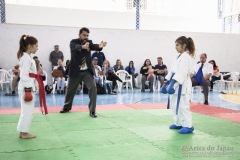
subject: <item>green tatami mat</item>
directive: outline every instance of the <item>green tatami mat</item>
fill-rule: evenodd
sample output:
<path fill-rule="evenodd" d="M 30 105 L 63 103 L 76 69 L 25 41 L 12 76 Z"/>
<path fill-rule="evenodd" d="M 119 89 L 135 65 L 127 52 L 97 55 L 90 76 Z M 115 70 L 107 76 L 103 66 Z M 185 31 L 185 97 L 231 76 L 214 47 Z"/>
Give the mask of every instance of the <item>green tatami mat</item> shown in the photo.
<path fill-rule="evenodd" d="M 46 116 L 39 114 L 35 114 L 33 120 L 30 132 L 37 135 L 37 139 L 30 139 L 26 140 L 18 138 L 18 133 L 16 130 L 19 115 L 0 115 L 0 160 L 26 160 L 30 159 L 39 160 L 129 160 L 177 160 L 181 159 L 198 160 L 214 159 L 223 160 L 240 160 L 240 124 L 209 116 L 193 113 L 193 122 L 195 129 L 192 134 L 184 135 L 179 134 L 177 130 L 171 130 L 167 127 L 173 123 L 172 111 L 163 109 L 152 109 L 150 110 L 135 110 L 99 111 L 96 119 L 90 118 L 88 112 L 70 113 L 63 114 L 55 113 L 51 113 Z"/>

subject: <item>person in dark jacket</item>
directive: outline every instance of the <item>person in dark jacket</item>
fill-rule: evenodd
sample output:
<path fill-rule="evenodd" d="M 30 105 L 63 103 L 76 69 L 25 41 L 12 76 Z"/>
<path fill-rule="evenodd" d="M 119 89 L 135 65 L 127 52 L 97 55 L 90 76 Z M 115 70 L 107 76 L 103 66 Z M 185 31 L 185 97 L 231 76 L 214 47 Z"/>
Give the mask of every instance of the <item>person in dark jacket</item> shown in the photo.
<path fill-rule="evenodd" d="M 70 111 L 72 107 L 73 99 L 77 89 L 78 85 L 83 81 L 89 91 L 88 93 L 89 95 L 90 101 L 88 107 L 89 107 L 90 115 L 93 119 L 97 117 L 95 110 L 96 110 L 96 100 L 97 92 L 93 76 L 95 72 L 93 67 L 92 65 L 91 52 L 92 50 L 96 50 L 101 51 L 103 47 L 104 47 L 108 44 L 107 43 L 102 41 L 100 44 L 93 44 L 93 42 L 92 41 L 88 39 L 90 33 L 89 29 L 84 27 L 80 29 L 79 35 L 79 39 L 74 39 L 70 42 L 71 58 L 69 66 L 69 74 L 68 89 L 65 98 L 65 103 L 60 113 L 65 113 Z"/>

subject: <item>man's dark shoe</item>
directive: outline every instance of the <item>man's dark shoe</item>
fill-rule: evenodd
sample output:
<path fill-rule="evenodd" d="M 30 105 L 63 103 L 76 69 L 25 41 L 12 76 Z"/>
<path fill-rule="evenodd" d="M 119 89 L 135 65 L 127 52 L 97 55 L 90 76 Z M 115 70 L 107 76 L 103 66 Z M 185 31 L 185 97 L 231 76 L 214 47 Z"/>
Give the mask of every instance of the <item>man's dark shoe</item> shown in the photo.
<path fill-rule="evenodd" d="M 208 105 L 208 101 L 206 99 L 204 103 L 206 105 Z"/>
<path fill-rule="evenodd" d="M 90 116 L 93 118 L 97 118 L 97 114 L 96 116 L 95 112 L 90 112 Z"/>
<path fill-rule="evenodd" d="M 69 110 L 63 108 L 61 111 L 60 109 L 60 113 L 64 113 L 69 112 Z"/>

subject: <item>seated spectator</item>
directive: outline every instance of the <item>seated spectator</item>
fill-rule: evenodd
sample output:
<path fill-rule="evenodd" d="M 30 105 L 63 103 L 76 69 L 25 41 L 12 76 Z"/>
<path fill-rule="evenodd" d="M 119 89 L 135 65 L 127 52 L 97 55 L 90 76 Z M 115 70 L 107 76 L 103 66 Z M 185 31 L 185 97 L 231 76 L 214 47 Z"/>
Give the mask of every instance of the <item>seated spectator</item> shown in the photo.
<path fill-rule="evenodd" d="M 203 90 L 204 98 L 205 99 L 204 104 L 207 105 L 208 105 L 208 98 L 209 88 L 210 80 L 209 82 L 211 75 L 212 77 L 213 69 L 213 65 L 207 62 L 206 63 L 207 57 L 208 56 L 204 53 L 203 52 L 200 56 L 200 63 L 199 63 L 195 65 L 193 70 L 191 74 L 192 86 L 198 86 L 196 85 L 202 86 Z"/>
<path fill-rule="evenodd" d="M 117 83 L 116 82 L 117 80 L 121 82 L 122 82 L 125 86 L 126 82 L 124 82 L 115 74 L 114 70 L 110 65 L 109 61 L 107 60 L 106 59 L 103 63 L 103 65 L 102 72 L 103 70 L 103 75 L 105 75 L 107 79 L 108 80 L 112 81 L 113 85 L 112 86 L 113 93 L 117 93 L 118 92 L 114 91 L 115 88 Z"/>
<path fill-rule="evenodd" d="M 155 68 L 155 73 L 157 76 L 157 80 L 159 80 L 161 84 L 161 87 L 164 83 L 165 77 L 168 71 L 167 68 L 167 66 L 163 64 L 162 58 L 160 57 L 157 58 L 158 63 L 159 64 L 155 65 L 154 70 Z"/>
<path fill-rule="evenodd" d="M 40 64 L 40 61 L 37 59 L 35 59 L 36 66 L 37 70 L 37 74 L 42 76 L 43 81 L 46 80 L 46 77 Z"/>
<path fill-rule="evenodd" d="M 7 82 L 11 82 L 12 76 L 9 72 L 3 69 L 3 71 L 1 68 L 0 73 L 0 80 L 4 82 L 6 81 Z M 8 96 L 15 96 L 15 92 L 13 95 L 12 92 L 10 83 L 3 83 L 1 87 L 4 87 L 1 89 L 5 88 L 6 90 L 6 91 L 5 95 Z M 3 73 L 6 72 L 5 74 Z"/>
<path fill-rule="evenodd" d="M 39 60 L 37 56 L 34 56 L 33 59 L 36 60 L 34 61 Z M 41 66 L 42 68 L 42 64 L 38 64 Z"/>
<path fill-rule="evenodd" d="M 132 77 L 132 83 L 134 88 L 137 88 L 135 82 L 135 80 L 134 80 L 138 75 L 138 73 L 135 73 L 135 70 L 134 63 L 135 62 L 131 61 L 129 63 L 129 67 L 128 65 L 125 69 Z"/>
<path fill-rule="evenodd" d="M 33 60 L 38 60 L 38 58 L 39 57 L 35 56 L 34 55 Z"/>
<path fill-rule="evenodd" d="M 105 60 L 106 59 L 104 53 L 99 51 L 95 51 L 92 55 L 92 59 L 95 57 L 99 58 L 98 59 L 98 64 L 97 65 L 101 67 L 103 67 L 103 63 Z"/>
<path fill-rule="evenodd" d="M 70 60 L 67 60 L 66 63 L 64 77 L 65 75 L 65 78 L 66 82 L 69 76 L 68 74 L 69 72 L 69 68 Z"/>
<path fill-rule="evenodd" d="M 102 84 L 103 79 L 102 79 L 101 75 L 103 75 L 103 73 L 101 67 L 97 65 L 98 63 L 98 58 L 96 57 L 94 57 L 92 61 L 93 66 L 95 70 L 95 74 L 94 77 L 96 83 L 98 84 Z"/>
<path fill-rule="evenodd" d="M 152 65 L 151 64 L 151 61 L 148 59 L 146 59 L 143 65 L 140 70 L 140 72 L 142 75 L 141 83 L 142 81 L 142 87 L 141 92 L 145 92 L 145 83 L 147 80 L 147 76 L 148 78 L 149 83 L 150 87 L 149 85 L 150 89 L 150 92 L 153 92 L 153 86 L 154 76 L 152 76 L 148 77 L 148 69 L 149 71 L 148 66 Z"/>
<path fill-rule="evenodd" d="M 63 66 L 62 60 L 60 59 L 59 58 L 57 63 L 58 65 L 53 68 L 53 72 L 52 73 L 53 77 L 55 77 L 57 81 L 57 94 L 64 94 L 65 79 L 64 74 L 65 76 L 65 68 Z M 57 75 L 54 75 L 55 74 Z"/>
<path fill-rule="evenodd" d="M 16 87 L 18 83 L 20 80 L 20 72 L 19 65 L 16 65 L 12 70 L 13 74 L 12 85 L 12 92 L 11 93 L 7 93 L 4 95 L 9 96 L 15 96 L 16 94 L 15 90 L 16 92 Z"/>
<path fill-rule="evenodd" d="M 155 80 L 155 76 L 153 67 L 150 65 L 148 66 L 148 70 L 147 74 L 148 74 L 147 78 L 148 82 L 150 78 L 153 77 L 154 77 Z"/>
<path fill-rule="evenodd" d="M 66 60 L 66 64 L 65 68 L 66 70 L 69 65 L 70 63 L 70 60 Z"/>
<path fill-rule="evenodd" d="M 117 58 L 116 65 L 113 66 L 115 67 L 113 67 L 115 72 L 117 72 L 119 70 L 124 70 L 124 68 L 121 63 L 121 61 L 122 60 L 118 59 Z"/>
<path fill-rule="evenodd" d="M 213 85 L 216 80 L 220 80 L 221 78 L 221 74 L 217 65 L 216 66 L 216 62 L 213 60 L 209 61 L 209 64 L 210 62 L 213 66 L 213 75 L 212 75 L 210 83 L 211 83 L 210 86 L 210 91 L 214 90 L 213 89 Z"/>
<path fill-rule="evenodd" d="M 63 53 L 59 50 L 59 45 L 55 45 L 54 47 L 54 51 L 51 52 L 49 57 L 49 61 L 50 61 L 52 65 L 52 70 L 55 66 L 59 66 L 58 65 L 57 62 L 58 64 L 58 59 L 62 59 L 60 60 L 64 61 L 64 57 Z"/>

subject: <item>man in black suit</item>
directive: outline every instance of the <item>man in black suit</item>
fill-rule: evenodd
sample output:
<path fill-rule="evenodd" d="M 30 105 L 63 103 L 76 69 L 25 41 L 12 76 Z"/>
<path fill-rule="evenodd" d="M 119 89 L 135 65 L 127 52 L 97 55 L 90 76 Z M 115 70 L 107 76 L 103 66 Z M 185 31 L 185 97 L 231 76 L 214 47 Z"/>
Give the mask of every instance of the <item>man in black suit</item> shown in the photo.
<path fill-rule="evenodd" d="M 91 117 L 96 118 L 97 116 L 95 111 L 96 109 L 96 100 L 97 92 L 93 75 L 94 75 L 95 72 L 93 67 L 92 64 L 91 54 L 91 50 L 96 50 L 101 51 L 103 47 L 105 47 L 107 43 L 102 41 L 100 44 L 93 44 L 91 40 L 88 40 L 89 33 L 90 33 L 89 29 L 84 27 L 80 29 L 79 35 L 79 39 L 74 39 L 70 42 L 71 58 L 71 62 L 69 65 L 69 74 L 68 89 L 65 98 L 65 102 L 64 106 L 60 112 L 61 113 L 65 113 L 70 111 L 72 107 L 73 98 L 74 98 L 78 85 L 83 81 L 84 83 L 87 87 L 89 91 L 89 95 L 90 101 L 88 107 L 89 107 L 90 115 Z"/>

